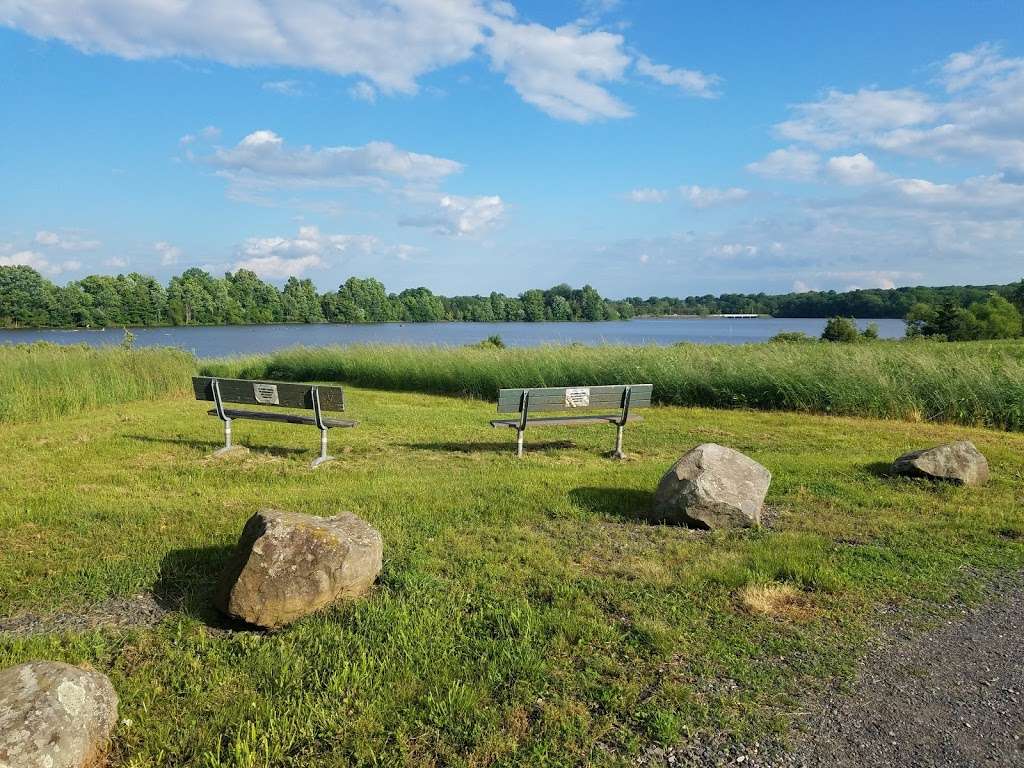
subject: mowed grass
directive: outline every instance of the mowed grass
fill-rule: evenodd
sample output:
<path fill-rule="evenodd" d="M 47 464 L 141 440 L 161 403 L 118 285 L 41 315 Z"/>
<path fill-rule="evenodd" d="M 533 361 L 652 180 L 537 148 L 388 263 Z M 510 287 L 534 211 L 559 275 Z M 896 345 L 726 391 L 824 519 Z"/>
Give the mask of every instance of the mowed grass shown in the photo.
<path fill-rule="evenodd" d="M 34 344 L 0 345 L 0 422 L 22 422 L 57 418 L 62 415 L 113 403 L 146 399 L 187 391 L 196 365 L 195 357 L 185 352 L 169 348 L 128 350 L 118 347 L 93 348 L 85 345 Z"/>
<path fill-rule="evenodd" d="M 0 425 L 6 465 L 0 477 L 0 615 L 90 610 L 107 600 L 149 591 L 173 611 L 157 627 L 0 639 L 0 667 L 39 657 L 89 664 L 109 674 L 122 700 L 112 763 L 119 766 L 557 766 L 633 764 L 650 746 L 766 738 L 799 720 L 800 698 L 831 677 L 848 675 L 886 605 L 939 606 L 956 594 L 971 595 L 991 574 L 1024 566 L 1024 436 L 987 430 L 773 413 L 654 407 L 625 432 L 630 461 L 611 461 L 612 428 L 531 429 L 523 461 L 512 456 L 512 431 L 488 428 L 494 405 L 439 396 L 350 389 L 348 403 L 359 428 L 331 432 L 335 463 L 310 471 L 318 436 L 313 428 L 235 421 L 236 440 L 251 447 L 248 457 L 217 461 L 208 457 L 221 441 L 220 423 L 205 414 L 208 405 L 179 397 L 107 407 L 44 424 Z M 266 505 L 324 516 L 350 509 L 381 529 L 386 545 L 383 574 L 370 597 L 312 616 L 274 634 L 226 630 L 208 606 L 211 587 L 246 518 Z M 746 452 L 772 470 L 770 530 L 710 534 L 654 524 L 646 518 L 660 474 L 686 449 L 711 440 Z M 993 480 L 986 488 L 957 488 L 883 476 L 882 465 L 905 450 L 956 438 L 970 438 L 990 457 Z"/>
<path fill-rule="evenodd" d="M 812 343 L 766 343 L 737 346 L 686 344 L 671 347 L 587 346 L 580 345 L 514 349 L 378 346 L 295 348 L 264 356 L 203 362 L 203 371 L 215 375 L 307 381 L 338 381 L 381 389 L 465 395 L 492 400 L 500 387 L 576 386 L 613 383 L 652 383 L 656 401 L 666 404 L 723 408 L 747 408 L 985 426 L 1016 430 L 1024 429 L 1024 341 L 950 343 L 929 341 L 846 344 Z"/>

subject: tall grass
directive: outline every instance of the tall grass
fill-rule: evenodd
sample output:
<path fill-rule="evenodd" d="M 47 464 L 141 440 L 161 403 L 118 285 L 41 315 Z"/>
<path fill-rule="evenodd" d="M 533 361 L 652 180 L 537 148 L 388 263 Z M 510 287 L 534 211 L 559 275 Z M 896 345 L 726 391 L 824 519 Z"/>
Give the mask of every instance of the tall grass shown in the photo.
<path fill-rule="evenodd" d="M 1024 342 L 945 343 L 924 341 L 827 344 L 678 345 L 673 347 L 585 346 L 549 346 L 525 349 L 493 349 L 367 345 L 347 347 L 295 348 L 264 356 L 207 361 L 202 369 L 212 375 L 311 381 L 339 381 L 372 388 L 453 394 L 493 399 L 499 387 L 584 385 L 606 383 L 653 383 L 655 400 L 667 404 L 776 410 L 958 423 L 1018 430 L 1024 428 Z"/>
<path fill-rule="evenodd" d="M 147 349 L 131 350 L 118 347 L 93 348 L 83 345 L 61 345 L 38 343 L 25 345 L 0 345 L 0 422 L 16 422 L 50 419 L 103 405 L 152 398 L 188 390 L 196 365 L 195 357 L 177 349 Z"/>

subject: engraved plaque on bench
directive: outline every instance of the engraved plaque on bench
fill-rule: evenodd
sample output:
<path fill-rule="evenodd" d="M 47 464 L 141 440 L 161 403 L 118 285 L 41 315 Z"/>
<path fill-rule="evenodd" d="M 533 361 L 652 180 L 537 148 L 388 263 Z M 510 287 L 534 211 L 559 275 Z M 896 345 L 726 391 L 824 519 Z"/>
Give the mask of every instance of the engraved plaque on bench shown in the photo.
<path fill-rule="evenodd" d="M 565 391 L 565 406 L 571 408 L 589 407 L 590 403 L 590 388 L 567 388 Z"/>
<path fill-rule="evenodd" d="M 254 383 L 253 386 L 254 397 L 257 403 L 267 405 L 279 405 L 278 387 L 274 384 L 260 383 Z"/>

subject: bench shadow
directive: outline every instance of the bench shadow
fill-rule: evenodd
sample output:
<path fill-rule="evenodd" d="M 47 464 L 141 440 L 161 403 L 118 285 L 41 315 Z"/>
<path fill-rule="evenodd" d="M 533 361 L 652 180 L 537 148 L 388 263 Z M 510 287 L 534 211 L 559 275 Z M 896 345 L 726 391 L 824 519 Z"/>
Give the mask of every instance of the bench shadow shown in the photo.
<path fill-rule="evenodd" d="M 224 440 L 207 440 L 191 438 L 170 438 L 145 435 L 127 435 L 128 439 L 151 444 L 170 444 L 183 446 L 210 453 L 224 447 Z M 307 454 L 315 454 L 315 447 L 306 448 L 288 447 L 273 445 L 264 445 L 244 443 L 237 443 L 255 452 L 265 453 L 283 458 L 287 458 Z"/>
<path fill-rule="evenodd" d="M 234 548 L 227 545 L 170 550 L 163 558 L 158 576 L 152 591 L 156 601 L 164 610 L 183 613 L 216 630 L 252 630 L 251 626 L 227 617 L 214 607 L 213 598 L 217 581 Z"/>
<path fill-rule="evenodd" d="M 660 522 L 653 513 L 654 492 L 649 491 L 624 488 L 594 487 L 578 487 L 568 492 L 569 497 L 577 506 L 598 514 L 638 522 L 655 523 Z"/>
<path fill-rule="evenodd" d="M 516 444 L 514 440 L 504 442 L 468 442 L 446 441 L 410 443 L 403 443 L 399 446 L 413 450 L 434 451 L 457 453 L 478 453 L 487 452 L 515 454 Z M 571 441 L 526 442 L 524 449 L 526 454 L 533 452 L 551 450 L 575 448 L 576 444 Z"/>

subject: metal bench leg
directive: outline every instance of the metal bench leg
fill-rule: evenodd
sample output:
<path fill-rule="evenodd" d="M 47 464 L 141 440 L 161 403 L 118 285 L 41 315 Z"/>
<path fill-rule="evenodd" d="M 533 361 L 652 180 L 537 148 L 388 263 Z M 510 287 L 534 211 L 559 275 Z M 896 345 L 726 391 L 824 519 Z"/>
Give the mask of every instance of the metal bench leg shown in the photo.
<path fill-rule="evenodd" d="M 617 428 L 615 447 L 612 456 L 618 459 L 624 459 L 625 455 L 622 449 L 622 445 L 624 425 L 618 423 Z"/>
<path fill-rule="evenodd" d="M 223 418 L 224 425 L 225 443 L 224 447 L 223 447 L 214 452 L 213 456 L 220 456 L 233 450 L 232 438 L 231 419 L 229 418 Z"/>
<path fill-rule="evenodd" d="M 314 469 L 323 464 L 334 459 L 334 457 L 328 455 L 327 451 L 328 433 L 328 429 L 323 420 L 318 388 L 314 386 L 311 393 L 316 424 L 320 430 L 320 455 L 311 464 L 311 468 Z"/>
<path fill-rule="evenodd" d="M 520 412 L 520 422 L 517 428 L 517 449 L 516 454 L 517 458 L 522 458 L 524 451 L 524 434 L 526 429 L 529 411 L 529 396 L 530 392 L 527 388 L 523 393 L 521 401 Z"/>
<path fill-rule="evenodd" d="M 517 446 L 516 455 L 518 458 L 522 458 L 524 453 L 524 438 L 525 430 L 521 429 L 517 429 Z"/>
<path fill-rule="evenodd" d="M 320 455 L 311 464 L 311 468 L 315 468 L 326 462 L 334 460 L 335 457 L 328 455 L 327 450 L 328 430 L 325 428 L 321 429 L 320 448 Z"/>

